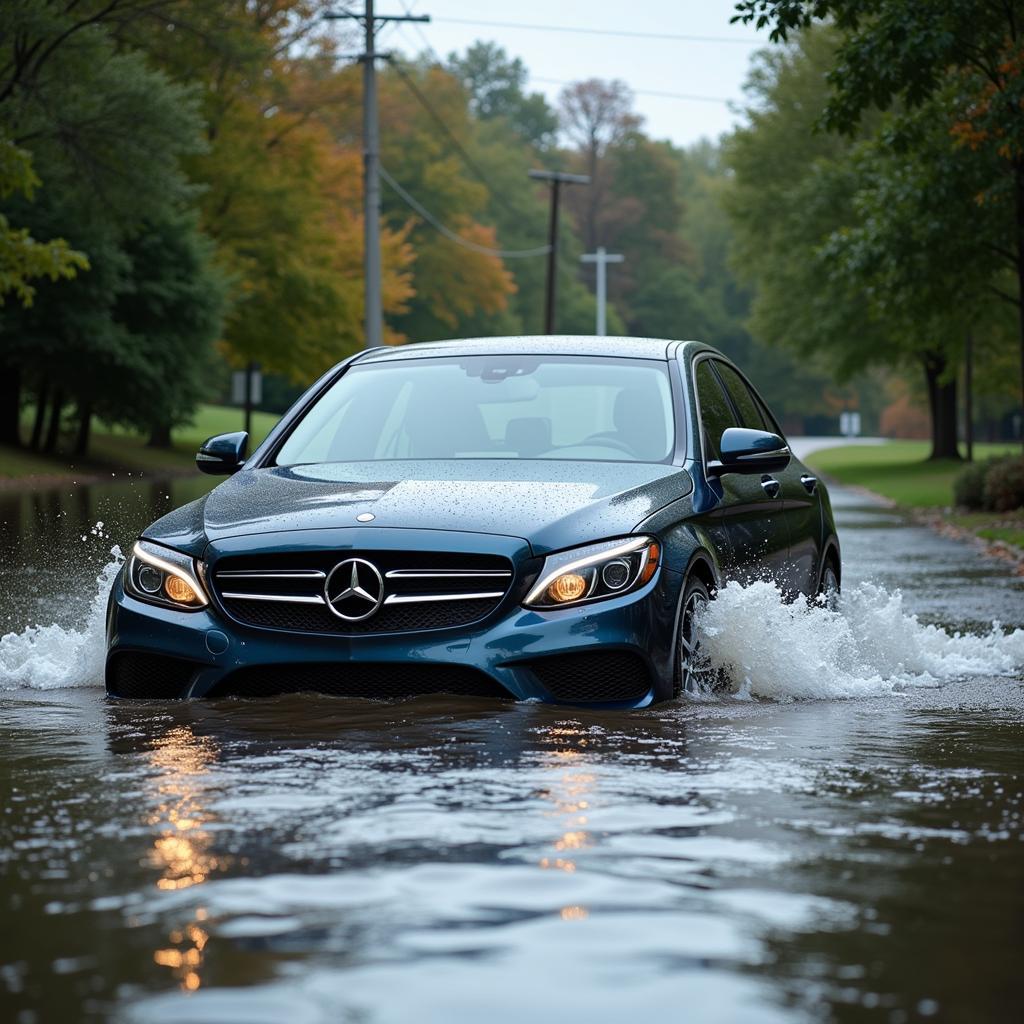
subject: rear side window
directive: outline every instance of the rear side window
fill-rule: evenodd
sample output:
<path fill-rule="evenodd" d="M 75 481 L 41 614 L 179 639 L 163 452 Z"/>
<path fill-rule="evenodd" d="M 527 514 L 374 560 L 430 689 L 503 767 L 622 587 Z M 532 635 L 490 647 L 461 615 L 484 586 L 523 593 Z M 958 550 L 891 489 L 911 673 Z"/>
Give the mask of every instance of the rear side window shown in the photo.
<path fill-rule="evenodd" d="M 740 426 L 751 429 L 760 430 L 772 430 L 773 428 L 766 423 L 759 407 L 746 382 L 729 366 L 721 362 L 716 362 L 715 367 L 740 417 Z"/>
<path fill-rule="evenodd" d="M 722 387 L 712 368 L 710 360 L 704 359 L 697 364 L 695 372 L 695 381 L 700 409 L 701 426 L 704 437 L 704 449 L 708 460 L 716 460 L 720 458 L 719 442 L 724 431 L 730 427 L 738 426 L 731 408 Z"/>

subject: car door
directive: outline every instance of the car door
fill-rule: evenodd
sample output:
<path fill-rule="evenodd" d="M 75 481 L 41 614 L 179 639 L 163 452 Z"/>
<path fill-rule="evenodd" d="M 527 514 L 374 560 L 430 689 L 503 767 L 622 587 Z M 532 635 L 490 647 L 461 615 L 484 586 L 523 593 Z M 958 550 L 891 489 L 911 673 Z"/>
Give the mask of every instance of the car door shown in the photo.
<path fill-rule="evenodd" d="M 702 518 L 705 526 L 714 539 L 722 541 L 723 565 L 729 577 L 745 582 L 754 579 L 782 580 L 789 551 L 788 537 L 781 522 L 781 501 L 774 481 L 768 475 L 731 473 L 718 477 L 708 477 L 705 471 L 708 489 L 718 499 Z M 725 429 L 743 425 L 712 364 L 719 362 L 709 357 L 697 357 L 693 370 L 700 417 L 702 458 L 706 467 L 708 461 L 720 459 L 719 442 Z"/>
<path fill-rule="evenodd" d="M 820 558 L 821 511 L 816 479 L 799 460 L 792 458 L 786 468 L 771 474 L 779 483 L 780 515 L 788 540 L 788 555 L 779 581 L 792 597 L 798 593 L 811 594 L 816 587 Z M 715 368 L 744 426 L 772 432 L 783 436 L 776 421 L 752 385 L 731 365 L 715 360 Z"/>

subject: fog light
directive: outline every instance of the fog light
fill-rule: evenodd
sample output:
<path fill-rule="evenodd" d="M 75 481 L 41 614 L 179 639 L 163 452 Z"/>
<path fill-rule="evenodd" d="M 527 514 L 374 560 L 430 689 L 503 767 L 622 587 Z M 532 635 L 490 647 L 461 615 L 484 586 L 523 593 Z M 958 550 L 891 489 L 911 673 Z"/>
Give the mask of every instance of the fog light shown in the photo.
<path fill-rule="evenodd" d="M 588 584 L 586 579 L 581 575 L 574 573 L 567 573 L 556 578 L 549 586 L 547 592 L 550 599 L 559 603 L 563 603 L 580 599 L 586 592 Z"/>
<path fill-rule="evenodd" d="M 197 602 L 197 596 L 194 590 L 188 583 L 176 576 L 167 576 L 164 586 L 166 594 L 174 601 L 183 604 L 190 604 Z"/>

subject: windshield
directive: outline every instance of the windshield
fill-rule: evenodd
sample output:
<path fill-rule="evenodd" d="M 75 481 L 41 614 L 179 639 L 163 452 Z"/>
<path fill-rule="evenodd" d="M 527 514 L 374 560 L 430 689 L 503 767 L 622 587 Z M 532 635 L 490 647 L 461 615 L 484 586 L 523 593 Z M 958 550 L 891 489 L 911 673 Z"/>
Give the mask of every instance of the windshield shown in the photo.
<path fill-rule="evenodd" d="M 497 458 L 665 462 L 674 449 L 674 425 L 667 363 L 657 361 L 568 357 L 480 356 L 393 361 L 353 366 L 316 402 L 284 443 L 277 457 L 277 465 L 397 459 L 454 459 Z"/>

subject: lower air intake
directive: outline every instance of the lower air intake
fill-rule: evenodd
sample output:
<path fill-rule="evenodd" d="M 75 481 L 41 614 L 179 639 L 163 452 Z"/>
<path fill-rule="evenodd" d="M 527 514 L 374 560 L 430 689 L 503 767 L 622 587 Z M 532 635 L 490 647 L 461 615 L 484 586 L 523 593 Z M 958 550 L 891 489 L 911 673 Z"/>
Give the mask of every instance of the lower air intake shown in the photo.
<path fill-rule="evenodd" d="M 511 700 L 511 693 L 484 673 L 466 666 L 433 664 L 383 664 L 355 663 L 264 666 L 249 667 L 237 670 L 218 683 L 207 696 L 211 698 L 236 697 L 266 697 L 289 693 L 312 692 L 341 697 L 355 697 L 382 700 L 400 699 L 429 694 L 447 694 Z"/>
<path fill-rule="evenodd" d="M 651 688 L 651 679 L 645 660 L 632 652 L 615 650 L 555 655 L 525 663 L 552 697 L 558 700 L 574 703 L 607 703 L 637 700 L 645 696 Z"/>
<path fill-rule="evenodd" d="M 174 699 L 184 697 L 196 671 L 201 666 L 189 661 L 160 655 L 122 651 L 111 656 L 106 666 L 106 689 L 110 695 L 124 698 L 145 699 Z"/>

